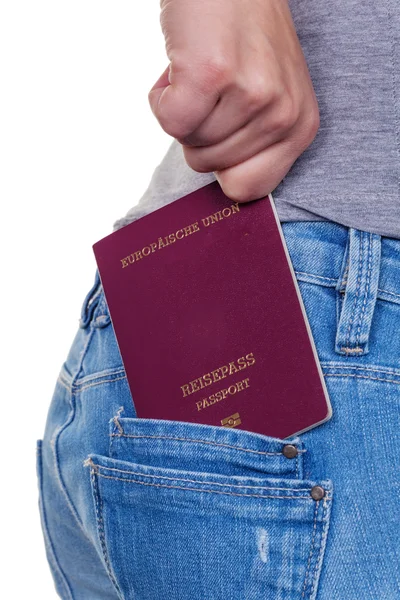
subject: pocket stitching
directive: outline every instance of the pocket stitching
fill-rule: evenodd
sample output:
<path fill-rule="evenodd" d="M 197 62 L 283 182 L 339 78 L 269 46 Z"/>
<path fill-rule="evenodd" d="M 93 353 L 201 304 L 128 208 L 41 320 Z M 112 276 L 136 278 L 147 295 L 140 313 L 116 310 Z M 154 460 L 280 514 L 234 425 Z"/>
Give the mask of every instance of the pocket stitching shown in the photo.
<path fill-rule="evenodd" d="M 316 546 L 315 541 L 316 540 L 315 535 L 317 527 L 317 518 L 319 505 L 321 501 L 320 500 L 316 502 L 314 521 L 314 529 L 308 564 L 301 598 L 304 598 L 308 586 L 310 585 L 307 580 L 307 577 L 311 584 L 310 592 L 308 596 L 309 600 L 315 600 L 318 589 L 318 583 L 321 570 L 323 557 L 324 557 L 326 541 L 330 521 L 328 509 L 328 505 L 325 497 L 322 503 L 323 514 L 320 522 L 322 525 L 320 536 L 319 551 L 315 559 L 315 565 L 313 568 L 312 579 L 310 579 L 311 575 L 311 571 L 310 569 L 312 557 Z"/>
<path fill-rule="evenodd" d="M 187 478 L 171 477 L 160 475 L 149 474 L 128 470 L 119 469 L 114 467 L 108 467 L 94 463 L 93 461 L 89 462 L 98 475 L 106 478 L 123 480 L 124 481 L 129 481 L 129 478 L 119 478 L 115 476 L 109 476 L 103 475 L 98 471 L 101 469 L 121 473 L 125 473 L 129 475 L 136 475 L 142 477 L 147 477 L 155 479 L 164 479 L 172 481 L 183 481 L 191 483 L 197 483 L 201 485 L 217 485 L 225 487 L 244 488 L 274 490 L 292 491 L 296 492 L 301 491 L 310 491 L 311 487 L 303 488 L 293 488 L 269 486 L 245 485 L 229 483 L 224 483 L 189 479 Z"/>
<path fill-rule="evenodd" d="M 101 547 L 106 569 L 111 581 L 115 588 L 119 597 L 123 598 L 121 591 L 114 575 L 108 555 L 106 546 L 105 537 L 104 521 L 103 518 L 102 504 L 96 479 L 94 469 L 91 469 L 90 474 L 93 495 L 95 506 L 96 517 L 98 526 L 97 528 Z"/>
<path fill-rule="evenodd" d="M 108 479 L 124 481 L 124 482 L 156 487 L 161 487 L 173 489 L 179 489 L 189 491 L 211 493 L 222 495 L 240 496 L 247 497 L 263 498 L 272 499 L 290 499 L 288 500 L 307 499 L 312 500 L 311 496 L 280 496 L 276 495 L 254 494 L 241 494 L 233 492 L 223 492 L 214 490 L 210 490 L 198 488 L 192 488 L 181 486 L 171 486 L 163 484 L 150 483 L 133 480 L 122 478 L 108 476 L 97 473 L 98 476 Z"/>
<path fill-rule="evenodd" d="M 323 524 L 321 535 L 320 548 L 319 555 L 315 566 L 310 595 L 311 600 L 315 600 L 316 595 L 318 590 L 318 584 L 323 562 L 323 558 L 325 553 L 326 541 L 330 523 L 330 514 L 328 511 L 328 506 L 324 499 L 323 504 L 323 515 L 321 521 Z"/>
<path fill-rule="evenodd" d="M 91 463 L 91 475 L 101 477 L 108 479 L 116 480 L 142 485 L 156 487 L 162 487 L 170 489 L 180 489 L 186 491 L 190 491 L 212 493 L 222 495 L 240 496 L 247 497 L 261 498 L 284 499 L 296 500 L 299 499 L 307 499 L 314 502 L 313 498 L 309 495 L 307 496 L 293 495 L 285 496 L 261 494 L 243 494 L 232 492 L 225 492 L 214 490 L 209 490 L 201 488 L 193 488 L 182 486 L 175 486 L 162 484 L 143 482 L 132 479 L 103 475 L 96 468 L 98 465 Z M 329 494 L 325 496 L 325 500 L 331 500 L 331 496 Z M 232 487 L 229 483 L 225 487 Z M 273 488 L 268 488 L 272 490 Z"/>
<path fill-rule="evenodd" d="M 308 577 L 310 571 L 311 561 L 314 552 L 315 542 L 315 537 L 317 525 L 317 517 L 319 505 L 319 501 L 317 501 L 314 511 L 313 529 L 313 533 L 310 550 L 306 571 L 303 588 L 301 597 L 304 598 L 307 587 L 307 583 Z M 312 588 L 310 592 L 312 594 Z M 318 560 L 317 563 L 318 565 Z"/>
<path fill-rule="evenodd" d="M 194 439 L 186 437 L 182 438 L 177 437 L 173 436 L 149 435 L 137 435 L 121 433 L 113 433 L 109 435 L 111 436 L 118 437 L 135 438 L 169 439 L 179 441 L 201 443 L 217 446 L 225 447 L 237 450 L 241 450 L 246 452 L 264 455 L 275 456 L 283 456 L 281 452 L 277 452 L 259 451 L 228 444 L 215 442 L 214 441 L 199 439 Z M 301 449 L 297 448 L 298 453 L 302 453 L 306 452 L 306 449 Z M 281 443 L 284 445 L 290 442 L 286 441 Z"/>

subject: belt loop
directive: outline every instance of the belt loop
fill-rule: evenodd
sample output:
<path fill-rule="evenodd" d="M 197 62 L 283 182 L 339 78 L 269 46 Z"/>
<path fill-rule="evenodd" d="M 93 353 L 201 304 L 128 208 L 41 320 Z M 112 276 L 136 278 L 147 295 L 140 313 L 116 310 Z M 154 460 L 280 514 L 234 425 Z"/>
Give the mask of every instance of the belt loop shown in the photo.
<path fill-rule="evenodd" d="M 349 227 L 349 235 L 343 267 L 343 274 L 336 287 L 338 295 L 342 297 L 338 304 L 338 323 L 335 344 L 335 351 L 339 354 L 349 356 L 358 356 L 367 354 L 369 337 L 377 295 L 380 269 L 381 247 L 381 236 Z"/>

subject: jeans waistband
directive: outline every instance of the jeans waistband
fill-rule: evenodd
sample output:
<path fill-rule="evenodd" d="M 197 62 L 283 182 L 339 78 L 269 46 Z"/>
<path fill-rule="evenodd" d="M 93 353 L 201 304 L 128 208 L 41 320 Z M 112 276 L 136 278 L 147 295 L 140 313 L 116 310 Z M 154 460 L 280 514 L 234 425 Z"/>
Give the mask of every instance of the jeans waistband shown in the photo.
<path fill-rule="evenodd" d="M 339 354 L 356 357 L 368 354 L 369 336 L 377 299 L 400 304 L 400 240 L 390 238 L 329 222 L 289 222 L 283 224 L 283 231 L 296 275 L 298 280 L 334 288 L 337 292 L 337 311 L 338 321 L 335 345 L 335 351 Z"/>
<path fill-rule="evenodd" d="M 389 238 L 347 227 L 328 221 L 282 222 L 282 228 L 297 280 L 337 289 L 338 324 L 335 350 L 340 354 L 356 356 L 368 353 L 369 336 L 375 305 L 377 298 L 400 305 L 400 240 Z M 95 280 L 83 303 L 81 311 L 80 327 L 87 327 L 96 311 L 96 326 L 104 326 L 110 322 L 107 305 L 104 296 L 98 270 L 96 269 Z"/>

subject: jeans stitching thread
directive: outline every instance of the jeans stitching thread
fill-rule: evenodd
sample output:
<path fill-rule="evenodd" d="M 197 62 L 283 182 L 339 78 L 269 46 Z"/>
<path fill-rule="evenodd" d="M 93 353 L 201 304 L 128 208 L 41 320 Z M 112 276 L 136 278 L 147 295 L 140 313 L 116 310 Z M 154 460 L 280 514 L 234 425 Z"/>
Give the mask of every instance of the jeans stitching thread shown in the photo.
<path fill-rule="evenodd" d="M 202 443 L 217 446 L 225 447 L 256 454 L 272 456 L 280 456 L 285 457 L 281 452 L 271 452 L 254 450 L 224 443 L 220 443 L 208 440 L 198 439 L 194 439 L 186 437 L 180 437 L 161 435 L 138 435 L 122 433 L 114 434 L 110 434 L 118 437 L 135 438 L 167 439 L 187 442 Z M 306 449 L 301 449 L 297 448 L 297 450 L 300 454 L 306 452 Z M 282 442 L 282 446 L 286 445 L 289 442 Z"/>
<path fill-rule="evenodd" d="M 319 505 L 319 501 L 317 501 L 314 511 L 313 532 L 309 556 L 307 564 L 307 568 L 305 576 L 303 588 L 301 597 L 304 598 L 307 587 L 308 581 L 308 577 L 310 570 L 312 557 L 314 552 L 315 540 L 316 531 L 317 523 L 317 517 Z"/>
<path fill-rule="evenodd" d="M 368 256 L 367 273 L 366 280 L 364 288 L 364 297 L 359 318 L 359 322 L 356 337 L 356 346 L 358 346 L 360 342 L 361 332 L 361 328 L 363 323 L 366 307 L 369 292 L 370 292 L 371 277 L 372 265 L 372 235 L 370 232 L 368 235 Z"/>
<path fill-rule="evenodd" d="M 358 264 L 357 282 L 356 287 L 355 294 L 353 302 L 353 307 L 346 335 L 345 343 L 345 347 L 340 349 L 343 351 L 348 351 L 349 347 L 353 347 L 350 343 L 350 337 L 351 331 L 355 317 L 356 308 L 357 306 L 361 283 L 362 261 L 363 257 L 363 253 L 362 238 L 363 234 L 364 233 L 360 232 L 361 241 L 360 248 Z"/>
<path fill-rule="evenodd" d="M 351 374 L 329 373 L 324 373 L 325 378 L 326 377 L 349 377 L 367 379 L 375 380 L 385 382 L 396 384 L 400 385 L 400 381 L 389 379 L 370 376 L 357 374 Z"/>
<path fill-rule="evenodd" d="M 126 375 L 122 377 L 114 378 L 94 382 L 90 384 L 81 386 L 74 386 L 75 389 L 81 391 L 105 383 L 112 383 L 112 382 L 121 380 L 126 379 Z"/>
<path fill-rule="evenodd" d="M 297 275 L 304 275 L 312 278 L 316 278 L 332 282 L 333 283 L 337 283 L 337 280 L 334 278 L 326 277 L 317 275 L 312 273 L 306 272 L 295 271 L 296 276 Z M 376 290 L 382 294 L 386 294 L 400 299 L 400 294 L 381 288 L 378 287 Z M 346 284 L 347 282 L 347 278 L 345 282 Z"/>
<path fill-rule="evenodd" d="M 322 506 L 323 506 L 323 512 L 321 520 L 323 524 L 320 543 L 320 547 L 319 554 L 314 571 L 314 574 L 312 582 L 312 586 L 310 594 L 310 599 L 315 600 L 316 587 L 319 579 L 325 548 L 329 527 L 330 522 L 328 510 L 328 505 L 324 498 Z"/>
<path fill-rule="evenodd" d="M 328 362 L 322 362 L 321 365 L 323 368 L 330 369 L 349 369 L 356 370 L 369 371 L 381 373 L 387 373 L 396 376 L 400 377 L 400 372 L 395 369 L 383 368 L 385 367 L 378 368 L 366 365 L 365 366 L 353 365 L 343 365 L 339 363 L 335 362 L 331 362 L 327 361 Z"/>
<path fill-rule="evenodd" d="M 160 479 L 172 481 L 180 481 L 209 485 L 215 485 L 225 487 L 246 488 L 255 489 L 253 488 L 271 490 L 301 492 L 310 492 L 311 488 L 292 488 L 268 486 L 248 485 L 207 481 L 196 480 L 176 477 L 171 477 L 160 475 L 148 474 L 129 470 L 125 470 L 112 467 L 107 467 L 95 463 L 90 459 L 89 459 L 91 466 L 102 476 L 99 471 L 102 469 L 119 473 L 125 473 L 129 475 L 136 475 L 142 477 L 147 477 L 155 479 Z M 127 478 L 121 478 L 123 481 L 127 480 Z"/>
<path fill-rule="evenodd" d="M 107 551 L 105 539 L 104 523 L 103 516 L 102 505 L 98 487 L 96 479 L 96 473 L 95 469 L 91 469 L 90 474 L 94 496 L 95 502 L 95 508 L 97 520 L 99 537 L 101 547 L 103 556 L 105 563 L 107 572 L 120 598 L 122 598 L 121 592 L 112 570 Z"/>
<path fill-rule="evenodd" d="M 132 479 L 122 478 L 104 475 L 98 472 L 96 476 L 108 479 L 124 481 L 124 482 L 155 487 L 161 487 L 173 489 L 181 489 L 187 491 L 205 492 L 214 494 L 227 495 L 262 498 L 283 499 L 295 500 L 300 499 L 307 499 L 315 502 L 311 496 L 281 496 L 275 495 L 253 494 L 243 494 L 232 492 L 225 492 L 214 490 L 210 490 L 198 488 L 192 488 L 181 486 L 175 486 L 137 481 Z M 331 496 L 329 494 L 325 496 L 326 500 L 330 500 Z"/>
<path fill-rule="evenodd" d="M 84 359 L 89 349 L 94 330 L 91 327 L 81 355 L 80 361 L 69 391 L 70 395 L 70 404 L 71 408 L 66 422 L 64 423 L 55 430 L 53 437 L 51 441 L 51 446 L 53 451 L 55 471 L 60 488 L 66 500 L 68 506 L 71 512 L 84 535 L 89 539 L 89 536 L 70 497 L 62 477 L 59 458 L 58 446 L 61 435 L 73 421 L 75 417 L 75 399 L 74 382 L 78 377 L 80 372 L 81 372 Z"/>

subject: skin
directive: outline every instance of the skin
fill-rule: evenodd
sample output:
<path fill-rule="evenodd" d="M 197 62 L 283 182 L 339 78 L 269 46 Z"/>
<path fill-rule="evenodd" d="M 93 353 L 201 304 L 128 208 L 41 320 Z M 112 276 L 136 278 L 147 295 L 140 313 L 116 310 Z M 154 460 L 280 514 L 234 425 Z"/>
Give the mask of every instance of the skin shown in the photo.
<path fill-rule="evenodd" d="M 161 24 L 170 63 L 148 94 L 151 109 L 163 129 L 182 144 L 185 159 L 191 168 L 199 172 L 214 172 L 225 194 L 235 201 L 244 202 L 267 196 L 280 183 L 295 161 L 313 141 L 320 125 L 318 104 L 302 49 L 297 36 L 287 0 L 161 0 Z"/>

